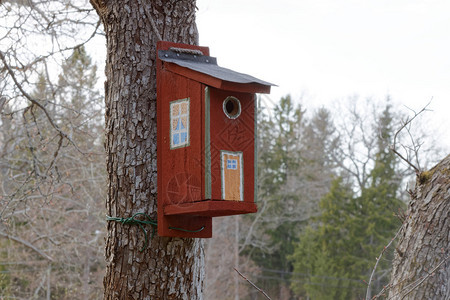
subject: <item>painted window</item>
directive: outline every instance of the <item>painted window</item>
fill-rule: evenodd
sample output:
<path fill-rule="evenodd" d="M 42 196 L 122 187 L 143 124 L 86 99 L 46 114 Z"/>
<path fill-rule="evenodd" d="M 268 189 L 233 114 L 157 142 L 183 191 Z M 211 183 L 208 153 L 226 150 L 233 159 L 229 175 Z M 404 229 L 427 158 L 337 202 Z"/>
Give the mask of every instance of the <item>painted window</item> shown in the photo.
<path fill-rule="evenodd" d="M 237 170 L 237 159 L 228 159 L 227 162 L 227 169 Z"/>
<path fill-rule="evenodd" d="M 178 100 L 170 102 L 170 116 L 171 132 L 170 130 L 171 149 L 189 146 L 189 98 Z"/>

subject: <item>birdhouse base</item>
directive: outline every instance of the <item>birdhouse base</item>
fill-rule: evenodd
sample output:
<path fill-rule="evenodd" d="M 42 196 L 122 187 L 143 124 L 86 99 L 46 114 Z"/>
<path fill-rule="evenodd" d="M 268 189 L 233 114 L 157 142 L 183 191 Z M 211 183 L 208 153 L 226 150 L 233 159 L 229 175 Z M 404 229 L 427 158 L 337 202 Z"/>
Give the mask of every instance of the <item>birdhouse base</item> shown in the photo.
<path fill-rule="evenodd" d="M 219 200 L 206 200 L 197 202 L 187 203 L 166 205 L 161 213 L 158 209 L 158 236 L 178 237 L 199 238 L 208 238 L 212 237 L 212 217 L 235 215 L 240 214 L 255 213 L 257 210 L 257 205 L 251 202 Z"/>
<path fill-rule="evenodd" d="M 216 200 L 208 200 L 204 201 L 200 201 L 191 203 L 176 204 L 165 206 L 164 211 L 164 215 L 179 215 L 202 216 L 216 217 L 223 216 L 227 216 L 241 214 L 254 213 L 257 211 L 257 207 L 255 203 L 249 202 L 238 201 Z"/>

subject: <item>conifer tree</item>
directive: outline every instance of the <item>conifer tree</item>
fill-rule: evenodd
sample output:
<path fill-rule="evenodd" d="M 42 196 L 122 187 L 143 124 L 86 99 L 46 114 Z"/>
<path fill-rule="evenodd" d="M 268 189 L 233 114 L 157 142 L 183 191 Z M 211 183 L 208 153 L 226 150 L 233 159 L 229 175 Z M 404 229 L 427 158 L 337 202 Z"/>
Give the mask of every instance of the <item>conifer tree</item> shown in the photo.
<path fill-rule="evenodd" d="M 373 168 L 368 175 L 367 185 L 358 192 L 354 192 L 348 177 L 335 179 L 330 191 L 320 202 L 320 215 L 316 221 L 317 225 L 310 227 L 300 236 L 300 240 L 292 257 L 294 264 L 294 279 L 291 285 L 293 289 L 299 294 L 307 295 L 316 299 L 360 299 L 365 293 L 365 286 L 361 281 L 368 278 L 374 264 L 374 260 L 393 236 L 400 223 L 393 213 L 403 206 L 399 198 L 399 188 L 400 184 L 396 157 L 389 150 L 387 146 L 392 139 L 393 129 L 393 117 L 388 104 L 376 121 L 377 126 L 375 131 L 377 144 L 376 155 Z M 380 271 L 375 281 L 375 288 L 381 286 L 388 281 L 387 275 L 390 265 L 389 261 L 385 260 L 378 265 Z"/>
<path fill-rule="evenodd" d="M 89 134 L 95 136 L 99 134 L 103 125 L 103 118 L 101 106 L 103 105 L 101 96 L 95 85 L 97 81 L 97 66 L 92 63 L 92 59 L 87 53 L 84 46 L 80 46 L 74 50 L 72 54 L 62 65 L 62 71 L 59 76 L 57 93 L 59 104 L 64 110 L 64 107 L 70 108 L 65 110 L 63 123 L 71 123 L 64 126 L 83 134 Z"/>
<path fill-rule="evenodd" d="M 404 208 L 404 204 L 400 199 L 400 190 L 401 178 L 399 174 L 398 158 L 389 148 L 392 142 L 394 132 L 393 123 L 393 115 L 391 111 L 391 107 L 388 103 L 378 119 L 374 131 L 378 133 L 376 141 L 376 153 L 373 167 L 369 175 L 368 186 L 361 191 L 361 196 L 356 199 L 355 207 L 356 211 L 354 224 L 355 236 L 360 236 L 361 251 L 359 256 L 362 261 L 367 260 L 366 267 L 362 264 L 360 272 L 368 279 L 371 271 L 370 267 L 374 262 L 373 258 L 378 256 L 383 248 L 395 234 L 396 230 L 400 227 L 401 221 L 395 214 Z M 374 290 L 381 290 L 382 286 L 388 283 L 391 264 L 390 260 L 382 260 L 378 266 L 378 271 L 373 285 Z"/>
<path fill-rule="evenodd" d="M 261 218 L 253 238 L 262 241 L 258 244 L 264 247 L 256 246 L 247 247 L 245 252 L 262 270 L 262 277 L 274 277 L 273 270 L 281 271 L 275 275 L 281 277 L 279 281 L 259 279 L 258 283 L 270 294 L 279 295 L 288 287 L 289 273 L 292 269 L 291 262 L 286 258 L 293 252 L 293 242 L 297 237 L 295 230 L 297 222 L 294 211 L 298 203 L 298 197 L 293 189 L 289 189 L 288 185 L 289 179 L 297 170 L 299 164 L 298 149 L 302 127 L 304 126 L 304 112 L 300 106 L 295 106 L 289 95 L 281 98 L 280 102 L 273 110 L 273 114 L 260 115 L 260 119 L 258 123 L 259 152 L 258 163 L 259 174 L 258 179 L 258 202 Z"/>
<path fill-rule="evenodd" d="M 292 289 L 299 295 L 304 295 L 316 299 L 353 299 L 354 289 L 363 288 L 354 284 L 352 266 L 352 254 L 357 243 L 350 238 L 348 225 L 352 216 L 348 213 L 351 208 L 351 204 L 354 194 L 350 186 L 344 182 L 343 178 L 339 177 L 333 181 L 330 191 L 320 202 L 320 210 L 322 214 L 318 217 L 319 224 L 317 228 L 310 226 L 305 229 L 300 236 L 300 241 L 291 257 L 294 264 L 294 277 L 291 284 Z"/>
<path fill-rule="evenodd" d="M 309 218 L 316 213 L 316 208 L 321 197 L 328 192 L 331 182 L 331 176 L 334 171 L 331 155 L 338 143 L 338 138 L 329 111 L 323 108 L 316 110 L 311 118 L 307 118 L 305 112 L 300 105 L 295 107 L 290 95 L 282 98 L 271 114 L 262 114 L 262 119 L 258 122 L 259 134 L 259 158 L 258 167 L 260 171 L 258 199 L 260 209 L 257 217 L 259 221 L 254 240 L 261 241 L 254 246 L 245 248 L 252 260 L 261 268 L 261 278 L 257 283 L 271 294 L 281 298 L 292 297 L 289 285 L 293 268 L 292 263 L 288 258 L 294 251 L 294 246 L 298 241 L 298 233 L 304 226 Z"/>

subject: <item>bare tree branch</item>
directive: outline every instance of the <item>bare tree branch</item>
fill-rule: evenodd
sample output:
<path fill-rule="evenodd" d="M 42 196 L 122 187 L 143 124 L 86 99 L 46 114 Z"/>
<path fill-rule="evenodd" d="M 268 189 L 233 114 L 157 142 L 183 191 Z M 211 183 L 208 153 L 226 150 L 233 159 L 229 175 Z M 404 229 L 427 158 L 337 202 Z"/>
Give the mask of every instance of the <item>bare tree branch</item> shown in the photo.
<path fill-rule="evenodd" d="M 372 281 L 379 262 L 380 262 L 381 259 L 385 251 L 390 247 L 393 242 L 398 236 L 402 230 L 402 228 L 401 226 L 395 235 L 383 249 L 380 254 L 376 259 L 376 262 L 371 274 L 369 280 L 367 284 L 368 285 L 366 293 L 366 298 L 364 299 L 370 299 L 371 295 L 371 289 L 370 291 Z M 376 299 L 375 297 L 371 299 Z"/>
<path fill-rule="evenodd" d="M 271 300 L 271 299 L 263 290 L 258 287 L 246 277 L 242 274 L 235 268 L 233 269 L 244 279 L 248 282 L 256 289 L 261 293 L 268 299 Z"/>
<path fill-rule="evenodd" d="M 3 107 L 6 102 L 6 97 L 0 97 L 0 114 L 2 111 Z"/>
<path fill-rule="evenodd" d="M 411 167 L 412 167 L 417 175 L 421 173 L 421 168 L 418 161 L 418 152 L 421 145 L 417 145 L 415 139 L 413 139 L 408 127 L 412 122 L 415 119 L 421 114 L 426 111 L 428 111 L 427 107 L 431 104 L 431 100 L 427 105 L 418 112 L 416 112 L 408 107 L 414 114 L 411 118 L 407 117 L 405 121 L 403 121 L 401 126 L 396 132 L 394 136 L 393 143 L 390 148 L 391 150 Z M 415 156 L 416 160 L 415 164 L 412 163 L 410 158 L 405 156 L 401 154 L 397 148 L 397 143 L 399 135 L 404 129 L 406 129 L 412 141 L 413 145 L 412 150 Z M 404 144 L 401 146 L 405 148 Z"/>
<path fill-rule="evenodd" d="M 53 258 L 49 256 L 39 249 L 34 246 L 30 243 L 17 237 L 13 236 L 10 235 L 4 232 L 0 231 L 0 235 L 4 237 L 20 243 L 36 252 L 40 255 L 46 259 L 50 261 L 53 261 Z"/>
<path fill-rule="evenodd" d="M 82 152 L 77 146 L 73 140 L 63 131 L 59 128 L 59 127 L 54 121 L 45 107 L 37 100 L 32 97 L 24 90 L 22 86 L 18 81 L 13 71 L 8 64 L 4 55 L 0 50 L 0 58 L 8 71 L 9 74 L 13 80 L 15 84 L 25 98 L 30 101 L 33 105 L 35 105 L 41 109 L 44 113 L 52 127 L 57 131 L 60 136 L 68 140 L 78 151 L 82 153 Z"/>

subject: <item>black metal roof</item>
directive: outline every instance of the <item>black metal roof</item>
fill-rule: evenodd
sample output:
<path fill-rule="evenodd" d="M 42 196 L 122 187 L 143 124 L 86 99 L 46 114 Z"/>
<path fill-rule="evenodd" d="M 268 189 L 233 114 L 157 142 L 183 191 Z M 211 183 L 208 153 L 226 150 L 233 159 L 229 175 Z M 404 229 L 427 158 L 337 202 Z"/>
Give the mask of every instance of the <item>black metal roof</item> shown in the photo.
<path fill-rule="evenodd" d="M 274 84 L 267 82 L 246 74 L 237 72 L 217 65 L 217 59 L 213 57 L 202 55 L 193 51 L 189 53 L 173 50 L 159 50 L 158 55 L 160 60 L 167 62 L 176 64 L 180 66 L 226 81 L 245 84 L 248 83 L 255 83 L 268 86 L 276 86 Z"/>

